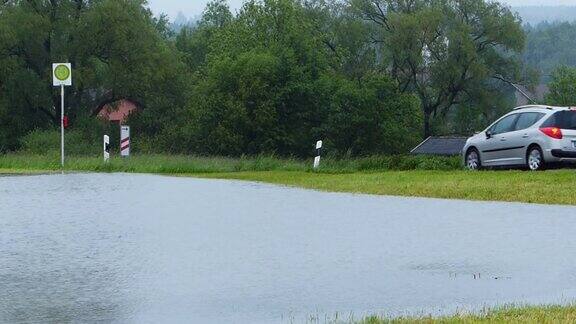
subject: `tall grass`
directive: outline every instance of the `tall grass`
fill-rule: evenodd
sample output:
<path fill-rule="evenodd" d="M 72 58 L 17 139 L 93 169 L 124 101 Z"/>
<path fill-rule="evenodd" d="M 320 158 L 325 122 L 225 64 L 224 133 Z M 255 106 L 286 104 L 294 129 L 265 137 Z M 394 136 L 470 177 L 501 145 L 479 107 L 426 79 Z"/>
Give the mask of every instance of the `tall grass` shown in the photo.
<path fill-rule="evenodd" d="M 451 171 L 456 170 L 461 170 L 463 167 L 460 157 L 422 156 L 394 155 L 390 156 L 378 155 L 369 157 L 345 159 L 336 159 L 332 158 L 324 159 L 321 168 L 317 171 L 328 173 L 339 173 L 371 171 L 398 171 L 421 170 Z"/>
<path fill-rule="evenodd" d="M 136 155 L 126 159 L 116 158 L 105 164 L 101 157 L 91 156 L 72 156 L 67 158 L 66 165 L 66 170 L 75 171 L 102 172 L 122 172 L 172 174 L 189 174 L 235 172 L 250 171 L 312 171 L 312 161 L 290 158 L 281 158 L 263 155 L 259 156 L 234 158 L 173 155 Z M 462 168 L 459 158 L 408 156 L 373 156 L 371 157 L 344 159 L 330 158 L 324 159 L 320 168 L 316 171 L 320 173 L 346 173 L 397 170 L 457 170 Z M 53 171 L 60 170 L 60 157 L 55 153 L 39 155 L 24 153 L 0 155 L 0 169 L 9 170 L 20 170 Z"/>
<path fill-rule="evenodd" d="M 576 306 L 572 305 L 566 306 L 546 306 L 524 307 L 517 308 L 511 307 L 506 307 L 499 309 L 489 310 L 485 311 L 480 314 L 458 315 L 441 317 L 435 318 L 431 317 L 411 318 L 388 318 L 375 316 L 367 318 L 359 322 L 359 324 L 399 324 L 412 323 L 433 324 L 440 323 L 445 324 L 468 323 L 472 324 L 481 323 L 576 323 Z"/>

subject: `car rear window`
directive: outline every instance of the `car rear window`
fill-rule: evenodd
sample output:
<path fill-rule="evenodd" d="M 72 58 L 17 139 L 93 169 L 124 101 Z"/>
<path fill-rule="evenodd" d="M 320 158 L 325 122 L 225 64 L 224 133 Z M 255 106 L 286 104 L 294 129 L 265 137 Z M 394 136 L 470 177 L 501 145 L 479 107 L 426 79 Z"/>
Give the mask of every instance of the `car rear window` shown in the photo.
<path fill-rule="evenodd" d="M 562 129 L 576 130 L 576 111 L 561 111 L 552 115 L 548 120 L 543 123 L 542 127 L 556 127 Z"/>

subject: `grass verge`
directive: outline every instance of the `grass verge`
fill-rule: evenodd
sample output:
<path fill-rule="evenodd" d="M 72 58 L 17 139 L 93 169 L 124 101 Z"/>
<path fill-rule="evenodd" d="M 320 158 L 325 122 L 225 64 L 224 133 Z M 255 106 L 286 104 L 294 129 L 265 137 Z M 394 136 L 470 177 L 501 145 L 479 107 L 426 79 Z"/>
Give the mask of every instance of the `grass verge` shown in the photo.
<path fill-rule="evenodd" d="M 464 323 L 558 323 L 576 323 L 576 306 L 550 306 L 517 308 L 509 308 L 498 310 L 490 311 L 485 314 L 477 315 L 459 315 L 446 317 L 432 318 L 404 318 L 390 319 L 375 317 L 368 318 L 360 322 L 360 324 L 399 324 L 410 323 L 441 324 Z"/>
<path fill-rule="evenodd" d="M 333 174 L 276 171 L 270 172 L 250 172 L 205 174 L 201 177 L 212 178 L 246 180 L 293 186 L 335 192 L 345 192 L 384 195 L 491 201 L 521 202 L 530 203 L 576 205 L 576 173 L 572 170 L 562 170 L 546 172 L 502 171 L 471 172 L 463 171 L 419 171 L 393 171 L 369 173 Z"/>
<path fill-rule="evenodd" d="M 401 196 L 493 201 L 499 201 L 552 204 L 576 205 L 576 171 L 567 169 L 547 172 L 504 171 L 467 172 L 460 169 L 458 158 L 386 157 L 375 157 L 345 160 L 337 160 L 327 159 L 319 172 L 312 171 L 308 162 L 294 159 L 281 159 L 265 156 L 239 159 L 181 156 L 150 155 L 152 156 L 135 156 L 128 159 L 115 159 L 105 165 L 100 158 L 88 157 L 72 157 L 67 160 L 67 170 L 72 171 L 97 172 L 123 172 L 182 175 L 209 178 L 230 179 L 254 181 L 328 191 Z M 0 173 L 31 173 L 60 171 L 59 158 L 54 156 L 28 155 L 13 154 L 0 156 Z"/>
<path fill-rule="evenodd" d="M 312 161 L 286 158 L 281 159 L 273 156 L 263 156 L 232 158 L 218 157 L 205 157 L 174 155 L 135 155 L 127 159 L 115 158 L 105 165 L 100 157 L 74 156 L 68 157 L 66 163 L 67 170 L 75 171 L 114 172 L 132 172 L 166 174 L 232 172 L 251 171 L 311 171 Z M 323 159 L 322 168 L 317 172 L 324 173 L 349 173 L 371 171 L 409 170 L 461 170 L 461 162 L 459 158 L 445 157 L 397 156 L 371 156 L 373 157 L 339 159 L 331 158 Z M 11 170 L 60 170 L 60 159 L 58 155 L 52 154 L 45 155 L 25 154 L 24 153 L 0 155 L 0 169 Z"/>

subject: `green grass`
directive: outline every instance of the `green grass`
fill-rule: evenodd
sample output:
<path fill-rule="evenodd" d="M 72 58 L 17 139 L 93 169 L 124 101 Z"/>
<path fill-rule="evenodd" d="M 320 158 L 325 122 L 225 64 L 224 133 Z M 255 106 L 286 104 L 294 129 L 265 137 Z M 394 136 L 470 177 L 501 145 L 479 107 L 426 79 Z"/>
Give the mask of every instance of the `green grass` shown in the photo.
<path fill-rule="evenodd" d="M 270 172 L 252 172 L 207 174 L 202 177 L 226 179 L 248 180 L 336 192 L 345 192 L 384 195 L 425 197 L 490 201 L 501 201 L 552 204 L 576 205 L 576 172 L 572 170 L 559 170 L 550 172 L 500 171 L 472 172 L 462 171 L 393 171 L 369 173 L 333 174 L 276 171 Z"/>
<path fill-rule="evenodd" d="M 458 158 L 384 157 L 374 157 L 344 160 L 326 159 L 321 169 L 317 172 L 311 170 L 309 161 L 303 161 L 295 159 L 281 159 L 265 156 L 238 159 L 182 156 L 149 155 L 151 156 L 135 156 L 128 159 L 114 159 L 108 164 L 103 163 L 102 158 L 88 157 L 70 157 L 67 162 L 67 170 L 87 172 L 126 172 L 160 174 L 255 181 L 335 192 L 345 192 L 384 195 L 428 197 L 455 199 L 576 205 L 576 171 L 569 169 L 544 172 L 500 171 L 469 172 L 461 170 Z M 58 156 L 50 156 L 13 154 L 0 156 L 0 173 L 24 173 L 55 172 L 60 170 Z"/>
<path fill-rule="evenodd" d="M 434 324 L 471 323 L 576 323 L 576 306 L 543 306 L 541 307 L 511 308 L 489 311 L 484 314 L 476 315 L 459 315 L 435 318 L 428 317 L 420 318 L 402 318 L 390 319 L 375 317 L 368 318 L 360 322 L 360 324 L 398 324 L 411 323 Z"/>
<path fill-rule="evenodd" d="M 312 160 L 307 161 L 295 159 L 282 159 L 272 156 L 264 156 L 233 158 L 217 157 L 205 157 L 174 155 L 135 155 L 128 159 L 115 158 L 111 160 L 109 164 L 104 164 L 101 157 L 73 156 L 67 158 L 66 165 L 67 170 L 77 171 L 112 172 L 132 172 L 166 174 L 230 172 L 253 171 L 311 171 Z M 442 157 L 394 156 L 371 156 L 373 157 L 338 159 L 331 158 L 323 159 L 320 173 L 350 173 L 366 171 L 406 170 L 458 170 L 462 168 L 460 158 Z M 46 170 L 60 170 L 60 157 L 56 154 L 40 155 L 21 153 L 0 155 L 0 169 L 27 170 L 33 169 Z"/>
<path fill-rule="evenodd" d="M 102 158 L 97 157 L 74 156 L 66 158 L 66 170 L 71 171 L 98 172 L 119 172 L 165 174 L 181 174 L 185 173 L 192 174 L 222 172 L 258 171 L 271 170 L 294 171 L 298 170 L 303 171 L 308 169 L 303 162 L 292 159 L 279 159 L 271 157 L 237 158 L 203 157 L 156 155 L 147 155 L 145 156 L 134 156 L 128 159 L 115 158 L 108 163 L 103 162 Z M 0 156 L 0 169 L 6 172 L 21 173 L 29 170 L 60 171 L 60 157 L 53 155 L 9 154 Z"/>

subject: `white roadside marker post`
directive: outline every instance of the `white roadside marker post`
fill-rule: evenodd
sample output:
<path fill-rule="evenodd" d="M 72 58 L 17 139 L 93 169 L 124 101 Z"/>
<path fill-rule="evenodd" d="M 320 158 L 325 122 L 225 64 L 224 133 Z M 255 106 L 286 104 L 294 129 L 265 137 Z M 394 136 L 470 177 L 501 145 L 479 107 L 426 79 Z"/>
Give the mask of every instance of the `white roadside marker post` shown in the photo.
<path fill-rule="evenodd" d="M 64 169 L 65 163 L 65 97 L 65 91 L 64 86 L 72 86 L 72 71 L 70 63 L 56 63 L 52 65 L 53 71 L 53 87 L 61 87 L 61 114 L 60 118 L 61 134 L 61 163 L 62 169 Z"/>
<path fill-rule="evenodd" d="M 110 158 L 110 138 L 108 135 L 104 135 L 104 143 L 103 147 L 104 155 L 104 160 L 107 164 L 109 162 Z"/>
<path fill-rule="evenodd" d="M 323 143 L 323 141 L 318 141 L 316 145 L 316 152 L 317 150 L 316 156 L 314 160 L 314 169 L 318 169 L 320 165 L 321 158 L 321 154 Z"/>

